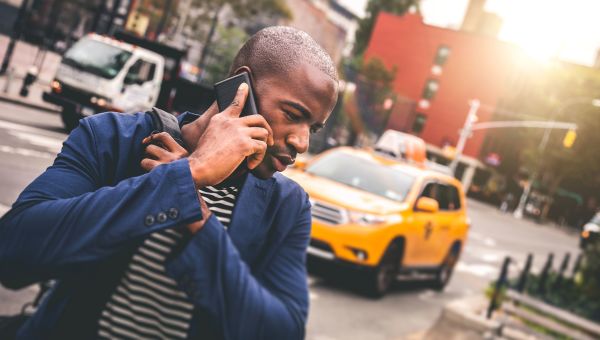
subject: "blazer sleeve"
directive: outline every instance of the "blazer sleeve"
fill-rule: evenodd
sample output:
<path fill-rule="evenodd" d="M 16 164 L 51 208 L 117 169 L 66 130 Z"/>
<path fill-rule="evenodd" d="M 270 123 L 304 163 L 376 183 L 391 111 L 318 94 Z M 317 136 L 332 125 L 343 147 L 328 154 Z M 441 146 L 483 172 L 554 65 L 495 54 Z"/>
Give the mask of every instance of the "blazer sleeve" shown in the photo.
<path fill-rule="evenodd" d="M 178 283 L 195 304 L 208 311 L 217 320 L 219 329 L 226 339 L 303 339 L 308 311 L 308 293 L 306 269 L 306 249 L 309 241 L 311 224 L 310 206 L 307 195 L 302 191 L 304 199 L 300 198 L 300 210 L 294 226 L 286 236 L 270 263 L 265 266 L 266 270 L 254 276 L 248 266 L 242 259 L 221 223 L 212 215 L 201 230 L 195 234 L 183 251 L 167 265 L 167 271 Z"/>
<path fill-rule="evenodd" d="M 102 114 L 82 120 L 79 127 L 72 132 L 52 165 L 26 188 L 9 211 L 0 221 L 0 282 L 10 288 L 18 288 L 34 282 L 72 273 L 83 266 L 113 254 L 131 242 L 155 231 L 198 220 L 201 216 L 200 204 L 190 172 L 188 160 L 184 159 L 157 167 L 149 173 L 125 179 L 111 186 L 106 185 L 107 170 L 117 165 L 109 163 L 123 157 L 140 157 L 126 154 L 134 143 L 139 143 L 152 128 L 139 128 L 146 121 L 141 115 L 125 117 L 127 124 L 116 123 L 120 118 L 115 115 Z"/>

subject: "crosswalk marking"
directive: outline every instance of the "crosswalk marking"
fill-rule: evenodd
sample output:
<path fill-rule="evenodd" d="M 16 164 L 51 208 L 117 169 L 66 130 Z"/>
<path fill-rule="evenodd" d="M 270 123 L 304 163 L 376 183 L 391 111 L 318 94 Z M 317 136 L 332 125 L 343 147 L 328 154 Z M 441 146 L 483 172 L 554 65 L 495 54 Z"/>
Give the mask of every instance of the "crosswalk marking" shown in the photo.
<path fill-rule="evenodd" d="M 0 153 L 12 154 L 27 157 L 32 157 L 46 159 L 54 159 L 57 153 L 61 150 L 63 142 L 67 135 L 60 133 L 46 130 L 21 124 L 0 120 L 0 129 L 6 130 L 6 133 L 22 141 L 27 145 L 45 148 L 46 151 L 32 148 L 26 146 L 22 147 L 11 145 L 0 145 Z"/>
<path fill-rule="evenodd" d="M 0 128 L 1 128 L 13 131 L 19 131 L 33 133 L 39 135 L 54 136 L 58 140 L 63 140 L 66 136 L 64 133 L 54 132 L 47 130 L 26 125 L 17 123 L 15 123 L 0 119 Z"/>
<path fill-rule="evenodd" d="M 6 145 L 0 145 L 0 152 L 7 153 L 29 157 L 35 157 L 39 158 L 52 159 L 56 157 L 56 155 L 49 152 L 45 152 L 24 148 L 15 147 Z"/>
<path fill-rule="evenodd" d="M 56 153 L 60 151 L 62 147 L 63 140 L 54 137 L 50 137 L 42 135 L 27 132 L 15 131 L 8 131 L 9 134 L 27 142 L 30 144 L 35 145 L 46 148 L 50 151 L 56 152 Z"/>

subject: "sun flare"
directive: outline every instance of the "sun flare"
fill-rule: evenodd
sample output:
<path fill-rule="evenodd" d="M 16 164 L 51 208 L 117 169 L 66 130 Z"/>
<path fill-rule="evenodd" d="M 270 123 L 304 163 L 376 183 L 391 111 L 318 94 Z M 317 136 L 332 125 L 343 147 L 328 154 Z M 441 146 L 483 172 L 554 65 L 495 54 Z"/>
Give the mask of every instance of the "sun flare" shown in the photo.
<path fill-rule="evenodd" d="M 579 25 L 577 17 L 572 14 L 567 4 L 556 1 L 538 0 L 520 1 L 518 9 L 505 16 L 501 36 L 517 44 L 529 55 L 533 58 L 542 61 L 548 60 L 554 57 L 559 57 L 565 45 L 575 33 L 573 29 Z"/>

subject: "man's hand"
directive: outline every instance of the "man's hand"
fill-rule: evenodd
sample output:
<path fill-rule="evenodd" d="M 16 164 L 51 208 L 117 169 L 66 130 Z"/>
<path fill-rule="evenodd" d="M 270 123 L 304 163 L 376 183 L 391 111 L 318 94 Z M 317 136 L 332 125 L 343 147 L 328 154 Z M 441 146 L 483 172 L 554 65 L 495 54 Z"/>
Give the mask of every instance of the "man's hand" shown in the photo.
<path fill-rule="evenodd" d="M 165 132 L 160 132 L 162 133 L 153 134 L 145 138 L 142 142 L 146 147 L 144 155 L 145 158 L 141 161 L 141 167 L 145 170 L 149 172 L 157 166 L 163 164 L 169 163 L 188 156 L 188 152 L 175 141 L 172 136 Z M 211 215 L 211 212 L 200 194 L 198 192 L 198 198 L 200 202 L 202 215 L 202 219 L 187 225 L 188 230 L 193 234 L 200 230 Z"/>
<path fill-rule="evenodd" d="M 187 157 L 190 153 L 174 140 L 172 136 L 165 132 L 159 132 L 161 133 L 152 134 L 144 139 L 142 142 L 146 146 L 144 156 L 140 164 L 143 169 L 149 172 L 157 166 L 163 164 L 169 163 L 176 160 Z"/>
<path fill-rule="evenodd" d="M 227 109 L 211 117 L 195 148 L 189 157 L 190 167 L 194 181 L 198 187 L 203 187 L 217 184 L 228 178 L 239 165 L 248 157 L 248 167 L 251 171 L 262 162 L 268 145 L 273 145 L 273 134 L 270 127 L 262 115 L 254 115 L 239 117 L 245 102 L 248 92 L 248 85 L 244 83 L 240 86 L 232 103 Z"/>

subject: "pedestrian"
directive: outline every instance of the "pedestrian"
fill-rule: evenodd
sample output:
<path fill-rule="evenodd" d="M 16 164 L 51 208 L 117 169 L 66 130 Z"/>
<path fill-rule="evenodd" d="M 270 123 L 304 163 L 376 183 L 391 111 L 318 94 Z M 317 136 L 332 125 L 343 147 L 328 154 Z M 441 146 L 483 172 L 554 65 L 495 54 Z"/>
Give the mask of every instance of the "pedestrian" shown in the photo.
<path fill-rule="evenodd" d="M 305 260 L 311 225 L 310 206 L 307 195 L 297 184 L 278 173 L 294 162 L 296 155 L 307 151 L 310 133 L 322 127 L 336 103 L 338 87 L 336 68 L 329 56 L 307 33 L 287 27 L 270 27 L 260 31 L 249 39 L 239 51 L 231 67 L 231 75 L 249 72 L 260 114 L 239 118 L 248 90 L 247 86 L 241 85 L 232 104 L 220 113 L 214 103 L 202 116 L 186 113 L 178 117 L 185 147 L 181 147 L 166 133 L 152 134 L 154 128 L 149 114 L 103 113 L 83 119 L 67 139 L 52 166 L 26 188 L 0 223 L 0 280 L 6 287 L 15 288 L 50 279 L 58 280 L 34 315 L 19 329 L 18 338 L 39 339 L 146 338 L 303 339 L 308 310 L 308 293 Z"/>

